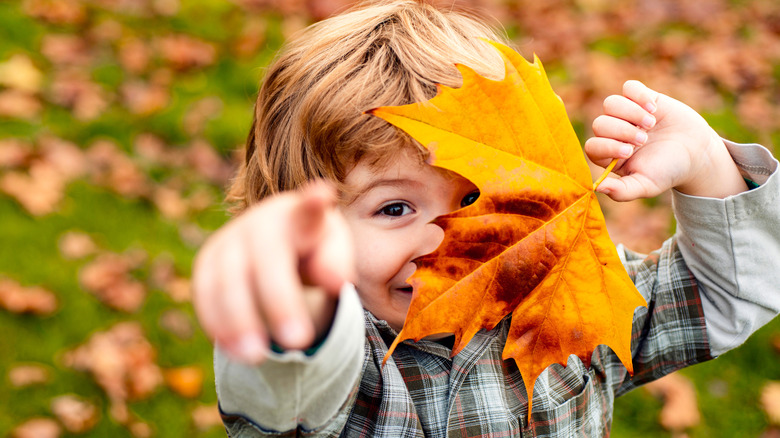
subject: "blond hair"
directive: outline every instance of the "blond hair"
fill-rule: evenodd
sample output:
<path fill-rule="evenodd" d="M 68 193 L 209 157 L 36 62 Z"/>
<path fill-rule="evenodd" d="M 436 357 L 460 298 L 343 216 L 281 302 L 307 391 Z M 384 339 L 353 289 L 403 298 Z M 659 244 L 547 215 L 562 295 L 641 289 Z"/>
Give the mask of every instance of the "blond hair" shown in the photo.
<path fill-rule="evenodd" d="M 229 191 L 227 199 L 236 213 L 274 193 L 295 188 L 314 178 L 325 178 L 339 183 L 358 160 L 368 156 L 375 164 L 411 145 L 424 157 L 426 153 L 424 148 L 384 121 L 362 112 L 380 106 L 399 105 L 428 100 L 435 95 L 437 83 L 452 87 L 461 86 L 462 78 L 453 64 L 464 64 L 487 76 L 499 78 L 503 75 L 503 61 L 481 38 L 503 41 L 503 37 L 469 14 L 451 10 L 441 11 L 420 0 L 377 1 L 312 25 L 296 38 L 288 42 L 267 71 L 256 101 L 253 124 L 246 143 L 245 160 Z"/>

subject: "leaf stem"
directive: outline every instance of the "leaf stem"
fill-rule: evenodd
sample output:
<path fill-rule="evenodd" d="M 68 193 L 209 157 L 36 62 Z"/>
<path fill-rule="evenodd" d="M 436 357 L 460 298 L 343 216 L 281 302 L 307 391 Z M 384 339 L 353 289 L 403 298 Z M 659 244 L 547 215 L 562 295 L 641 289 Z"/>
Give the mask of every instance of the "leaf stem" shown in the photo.
<path fill-rule="evenodd" d="M 618 160 L 619 159 L 615 158 L 609 164 L 601 175 L 593 184 L 593 186 L 594 187 L 591 189 L 595 191 L 598 187 L 614 168 Z"/>

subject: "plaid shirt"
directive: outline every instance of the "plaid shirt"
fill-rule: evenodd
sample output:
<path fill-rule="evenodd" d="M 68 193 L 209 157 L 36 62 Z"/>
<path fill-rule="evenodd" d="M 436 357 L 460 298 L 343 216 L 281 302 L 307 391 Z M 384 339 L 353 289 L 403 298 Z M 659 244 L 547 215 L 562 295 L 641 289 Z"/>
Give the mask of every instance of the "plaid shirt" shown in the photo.
<path fill-rule="evenodd" d="M 456 357 L 450 359 L 450 349 L 433 341 L 403 342 L 384 366 L 382 360 L 396 334 L 387 324 L 366 311 L 366 330 L 365 359 L 361 377 L 351 395 L 331 422 L 315 431 L 299 429 L 286 432 L 265 431 L 241 417 L 224 415 L 223 419 L 230 436 L 419 437 L 488 437 L 533 436 L 542 437 L 609 436 L 614 398 L 640 385 L 659 378 L 680 368 L 711 359 L 701 303 L 696 282 L 682 258 L 673 238 L 660 249 L 647 257 L 627 252 L 626 269 L 649 305 L 636 311 L 633 327 L 632 346 L 635 374 L 632 378 L 614 353 L 605 346 L 598 347 L 594 353 L 591 367 L 586 369 L 577 357 L 570 357 L 567 367 L 553 365 L 540 375 L 535 385 L 533 411 L 529 419 L 527 397 L 520 373 L 512 360 L 502 360 L 501 356 L 510 323 L 508 318 L 491 331 L 480 331 Z"/>

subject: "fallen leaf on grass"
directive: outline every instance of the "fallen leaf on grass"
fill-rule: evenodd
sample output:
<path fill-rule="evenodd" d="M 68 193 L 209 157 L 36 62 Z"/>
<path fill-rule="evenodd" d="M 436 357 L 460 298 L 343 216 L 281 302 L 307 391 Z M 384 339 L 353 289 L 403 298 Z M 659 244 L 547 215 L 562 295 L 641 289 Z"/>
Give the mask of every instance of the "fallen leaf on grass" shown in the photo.
<path fill-rule="evenodd" d="M 192 410 L 191 416 L 193 423 L 197 429 L 202 431 L 213 427 L 222 426 L 222 419 L 217 404 L 212 404 L 208 405 L 201 405 Z"/>
<path fill-rule="evenodd" d="M 200 99 L 192 104 L 185 114 L 182 121 L 185 132 L 191 136 L 202 134 L 209 121 L 219 116 L 223 108 L 223 102 L 218 96 L 210 96 Z"/>
<path fill-rule="evenodd" d="M 290 15 L 282 22 L 281 31 L 282 36 L 284 40 L 292 39 L 295 35 L 299 33 L 309 25 L 309 20 L 303 15 Z"/>
<path fill-rule="evenodd" d="M 40 316 L 47 316 L 52 314 L 57 308 L 57 301 L 56 296 L 51 292 L 38 286 L 24 287 L 15 281 L 5 278 L 0 278 L 0 308 L 7 310 L 13 313 L 31 313 Z"/>
<path fill-rule="evenodd" d="M 142 40 L 135 38 L 128 38 L 121 41 L 118 48 L 119 51 L 118 56 L 119 61 L 125 70 L 131 73 L 138 74 L 145 72 L 148 68 L 150 64 L 152 56 L 152 52 L 148 45 Z"/>
<path fill-rule="evenodd" d="M 39 151 L 41 160 L 53 166 L 55 170 L 59 173 L 59 176 L 65 183 L 81 177 L 87 172 L 88 165 L 85 152 L 73 143 L 54 136 L 43 136 L 38 141 Z"/>
<path fill-rule="evenodd" d="M 51 101 L 58 105 L 71 110 L 74 116 L 79 120 L 88 121 L 99 117 L 107 108 L 112 98 L 101 86 L 90 80 L 87 72 L 68 70 L 56 73 L 50 88 Z"/>
<path fill-rule="evenodd" d="M 179 228 L 179 235 L 182 241 L 191 248 L 198 248 L 203 244 L 208 236 L 208 233 L 198 225 L 194 223 L 184 223 Z"/>
<path fill-rule="evenodd" d="M 110 253 L 103 253 L 81 270 L 80 279 L 82 286 L 111 308 L 127 312 L 135 312 L 142 306 L 146 297 L 146 289 L 143 284 L 130 275 L 130 271 L 136 267 L 132 259 L 125 255 Z"/>
<path fill-rule="evenodd" d="M 11 438 L 59 438 L 62 431 L 60 426 L 55 420 L 48 418 L 33 418 L 14 428 L 11 434 Z"/>
<path fill-rule="evenodd" d="M 177 275 L 173 261 L 164 255 L 155 259 L 150 269 L 149 277 L 149 285 L 154 288 L 161 289 L 167 293 L 175 302 L 188 302 L 191 297 L 191 287 L 189 279 Z"/>
<path fill-rule="evenodd" d="M 210 192 L 201 188 L 197 189 L 187 196 L 183 193 L 179 183 L 176 181 L 170 181 L 164 184 L 155 186 L 152 195 L 152 201 L 159 212 L 167 219 L 175 221 L 181 221 L 191 216 L 193 212 L 197 212 L 214 205 L 214 200 Z"/>
<path fill-rule="evenodd" d="M 47 366 L 40 364 L 22 364 L 18 365 L 13 365 L 8 372 L 8 380 L 13 388 L 21 388 L 33 385 L 45 384 L 51 381 L 51 374 L 49 369 Z"/>
<path fill-rule="evenodd" d="M 780 381 L 773 381 L 765 384 L 761 391 L 761 399 L 760 397 L 761 406 L 768 418 L 770 423 L 774 426 L 780 426 Z"/>
<path fill-rule="evenodd" d="M 87 41 L 84 37 L 70 34 L 47 34 L 42 38 L 41 45 L 41 53 L 51 62 L 56 65 L 64 65 L 84 67 L 89 65 L 92 61 L 92 52 Z"/>
<path fill-rule="evenodd" d="M 178 367 L 164 370 L 164 377 L 166 384 L 171 390 L 184 397 L 191 398 L 195 398 L 200 395 L 203 386 L 204 374 L 203 370 L 197 366 Z"/>
<path fill-rule="evenodd" d="M 261 11 L 273 10 L 286 15 L 300 15 L 306 13 L 306 4 L 305 0 L 234 0 L 238 5 L 254 13 Z"/>
<path fill-rule="evenodd" d="M 42 109 L 42 104 L 36 96 L 23 91 L 12 89 L 7 89 L 0 92 L 0 117 L 4 117 L 24 119 L 32 119 L 38 116 Z"/>
<path fill-rule="evenodd" d="M 717 398 L 724 398 L 728 396 L 730 389 L 730 385 L 728 381 L 721 379 L 710 379 L 707 385 L 707 391 L 712 397 Z"/>
<path fill-rule="evenodd" d="M 149 133 L 141 133 L 135 138 L 134 145 L 135 154 L 140 157 L 146 166 L 167 164 L 168 153 L 164 141 L 156 135 Z"/>
<path fill-rule="evenodd" d="M 181 277 L 175 277 L 165 285 L 164 289 L 174 302 L 181 303 L 188 302 L 191 300 L 192 292 L 191 282 L 189 279 Z"/>
<path fill-rule="evenodd" d="M 228 161 L 222 158 L 210 144 L 202 140 L 197 140 L 192 142 L 186 152 L 187 162 L 197 173 L 213 184 L 220 185 L 226 184 L 233 172 L 232 167 Z"/>
<path fill-rule="evenodd" d="M 780 428 L 771 427 L 767 429 L 760 435 L 760 438 L 780 438 Z"/>
<path fill-rule="evenodd" d="M 240 33 L 237 39 L 233 44 L 233 52 L 239 57 L 251 57 L 256 55 L 266 40 L 266 34 L 267 28 L 266 19 L 260 16 L 249 16 Z"/>
<path fill-rule="evenodd" d="M 168 255 L 164 254 L 155 258 L 151 264 L 148 277 L 150 286 L 156 288 L 161 288 L 176 276 L 176 268 L 173 259 Z"/>
<path fill-rule="evenodd" d="M 120 90 L 124 104 L 130 112 L 137 115 L 146 116 L 162 110 L 169 104 L 170 98 L 170 92 L 168 88 L 163 86 L 151 83 L 147 83 L 137 80 L 131 80 L 123 85 Z"/>
<path fill-rule="evenodd" d="M 99 412 L 96 406 L 74 395 L 63 395 L 53 399 L 51 403 L 51 408 L 53 413 L 68 432 L 78 434 L 91 430 L 97 423 L 100 417 Z"/>
<path fill-rule="evenodd" d="M 674 373 L 645 385 L 646 390 L 655 396 L 663 399 L 664 403 L 660 413 L 659 421 L 662 427 L 673 432 L 681 432 L 689 428 L 694 427 L 700 423 L 701 419 L 695 388 L 689 379 L 678 373 Z"/>
<path fill-rule="evenodd" d="M 320 0 L 316 1 L 309 1 L 305 2 L 307 11 L 314 20 L 321 20 L 336 14 L 345 10 L 356 2 L 353 0 Z M 452 7 L 456 1 L 451 0 L 447 0 L 445 7 Z"/>
<path fill-rule="evenodd" d="M 203 186 L 199 186 L 191 191 L 188 197 L 188 202 L 190 211 L 199 212 L 212 208 L 219 202 L 215 198 L 214 192 L 208 188 Z"/>
<path fill-rule="evenodd" d="M 179 12 L 180 6 L 180 0 L 151 0 L 150 5 L 154 12 L 160 15 L 167 16 L 171 16 L 175 15 Z"/>
<path fill-rule="evenodd" d="M 210 65 L 216 60 L 216 49 L 214 45 L 196 38 L 183 34 L 179 34 L 161 38 L 156 41 L 156 46 L 162 58 L 174 68 L 178 70 L 185 70 L 203 67 Z"/>
<path fill-rule="evenodd" d="M 90 168 L 90 172 L 93 183 L 106 187 L 126 197 L 138 197 L 147 195 L 151 190 L 147 175 L 140 169 L 130 157 L 121 151 L 115 143 L 107 140 L 98 140 L 91 145 L 86 153 Z"/>
<path fill-rule="evenodd" d="M 0 167 L 5 168 L 18 168 L 28 162 L 32 154 L 33 146 L 29 143 L 20 139 L 14 138 L 7 138 L 5 139 L 0 139 Z"/>
<path fill-rule="evenodd" d="M 128 429 L 135 438 L 150 438 L 153 434 L 153 430 L 151 426 L 147 423 L 139 421 L 135 421 L 127 425 Z"/>
<path fill-rule="evenodd" d="M 177 309 L 172 309 L 164 312 L 161 316 L 159 322 L 160 327 L 178 338 L 182 340 L 190 340 L 194 334 L 195 329 L 190 317 L 187 313 Z"/>
<path fill-rule="evenodd" d="M 55 24 L 66 25 L 79 24 L 84 22 L 87 18 L 87 14 L 85 6 L 83 2 L 79 0 L 25 0 L 23 3 L 23 11 L 33 17 Z"/>
<path fill-rule="evenodd" d="M 42 215 L 50 213 L 56 210 L 64 196 L 65 188 L 67 183 L 82 176 L 86 171 L 87 166 L 85 157 L 82 151 L 73 144 L 58 138 L 49 136 L 45 136 L 40 139 L 37 150 L 30 145 L 18 143 L 7 142 L 0 149 L 7 151 L 6 160 L 10 163 L 15 164 L 15 171 L 5 173 L 0 178 L 0 190 L 13 197 L 29 212 L 34 215 Z"/>
<path fill-rule="evenodd" d="M 94 24 L 89 28 L 87 34 L 91 40 L 106 43 L 114 42 L 122 38 L 125 33 L 125 30 L 123 24 L 115 19 L 105 18 L 105 17 L 99 20 L 96 20 Z"/>
<path fill-rule="evenodd" d="M 6 173 L 0 177 L 0 190 L 13 197 L 30 213 L 36 216 L 45 215 L 56 211 L 64 196 L 65 182 L 61 175 L 52 165 L 45 162 L 37 161 L 32 164 L 27 172 L 16 171 Z"/>
<path fill-rule="evenodd" d="M 152 200 L 154 204 L 163 217 L 172 220 L 179 220 L 185 218 L 188 213 L 188 205 L 179 190 L 170 187 L 162 186 L 156 186 L 152 196 Z"/>
<path fill-rule="evenodd" d="M 33 94 L 40 91 L 43 80 L 43 75 L 37 67 L 36 68 L 31 59 L 24 55 L 18 54 L 5 61 L 0 64 L 0 85 L 24 92 Z"/>
<path fill-rule="evenodd" d="M 748 127 L 759 131 L 766 132 L 771 131 L 776 125 L 776 121 L 780 113 L 777 109 L 774 94 L 764 91 L 750 91 L 752 92 L 740 93 L 738 102 L 736 106 L 736 116 L 740 123 Z"/>
<path fill-rule="evenodd" d="M 163 381 L 162 373 L 156 362 L 156 351 L 145 337 L 139 322 L 124 322 L 114 325 L 111 329 L 93 334 L 86 343 L 64 354 L 63 359 L 65 365 L 78 370 L 87 372 L 93 376 L 98 384 L 106 393 L 111 403 L 110 411 L 113 418 L 128 427 L 135 422 L 127 408 L 127 402 L 146 398 L 152 395 Z"/>
<path fill-rule="evenodd" d="M 552 363 L 565 366 L 570 354 L 576 354 L 587 368 L 597 345 L 608 345 L 632 373 L 630 339 L 634 310 L 646 304 L 628 276 L 609 237 L 582 151 L 562 103 L 552 90 L 538 59 L 533 65 L 507 47 L 493 43 L 505 61 L 505 79 L 496 82 L 483 77 L 468 67 L 458 65 L 464 84 L 456 89 L 440 85 L 438 95 L 427 102 L 395 107 L 383 107 L 369 111 L 409 133 L 431 152 L 430 164 L 458 173 L 472 182 L 481 190 L 477 202 L 433 221 L 444 230 L 444 240 L 434 252 L 414 260 L 418 268 L 408 281 L 415 288 L 404 326 L 387 353 L 386 360 L 400 341 L 441 333 L 455 334 L 453 356 L 463 349 L 478 330 L 494 328 L 506 315 L 513 315 L 502 358 L 515 360 L 523 378 L 532 411 L 533 387 L 538 376 Z"/>
<path fill-rule="evenodd" d="M 74 259 L 80 259 L 93 254 L 97 252 L 98 248 L 92 238 L 86 233 L 79 231 L 68 231 L 61 236 L 58 242 L 58 245 L 60 252 L 64 258 L 73 260 Z"/>

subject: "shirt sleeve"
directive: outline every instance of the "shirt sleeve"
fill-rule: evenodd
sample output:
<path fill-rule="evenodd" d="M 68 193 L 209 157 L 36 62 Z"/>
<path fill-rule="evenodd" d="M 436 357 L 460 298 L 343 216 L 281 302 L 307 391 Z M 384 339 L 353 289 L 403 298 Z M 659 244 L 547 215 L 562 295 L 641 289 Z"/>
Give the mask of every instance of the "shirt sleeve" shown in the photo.
<path fill-rule="evenodd" d="M 270 353 L 269 357 L 261 366 L 253 366 L 233 361 L 216 346 L 214 355 L 216 386 L 221 414 L 230 437 L 245 437 L 298 435 L 297 430 L 305 432 L 316 430 L 345 415 L 339 415 L 353 394 L 358 382 L 364 358 L 365 331 L 362 307 L 353 285 L 347 285 L 342 290 L 333 323 L 326 339 L 313 355 L 307 356 L 301 351 L 292 351 L 281 353 Z"/>
<path fill-rule="evenodd" d="M 777 174 L 778 162 L 767 149 L 755 144 L 741 145 L 726 141 L 727 147 L 744 178 L 758 185 L 755 189 L 722 199 L 707 198 L 690 196 L 674 191 L 673 202 L 677 223 L 677 237 L 680 251 L 699 285 L 712 356 L 717 356 L 742 344 L 750 335 L 777 315 L 780 310 L 780 270 L 777 265 L 780 258 L 780 185 Z"/>
<path fill-rule="evenodd" d="M 648 255 L 633 253 L 618 244 L 618 253 L 637 288 L 649 305 L 636 309 L 632 331 L 633 376 L 624 375 L 616 380 L 618 395 L 686 366 L 705 361 L 739 345 L 756 330 L 780 312 L 780 269 L 773 269 L 780 257 L 780 188 L 776 174 L 778 163 L 765 148 L 758 145 L 741 145 L 725 142 L 743 177 L 760 186 L 749 191 L 723 199 L 692 197 L 673 191 L 673 201 L 677 224 L 677 233 L 659 249 Z"/>

